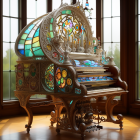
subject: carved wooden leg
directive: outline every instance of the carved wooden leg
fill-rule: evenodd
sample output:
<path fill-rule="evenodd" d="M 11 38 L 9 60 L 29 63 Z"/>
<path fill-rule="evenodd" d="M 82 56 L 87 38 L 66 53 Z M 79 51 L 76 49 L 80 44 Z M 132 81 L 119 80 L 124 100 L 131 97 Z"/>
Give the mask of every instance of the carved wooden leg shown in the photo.
<path fill-rule="evenodd" d="M 53 126 L 53 124 L 57 122 L 59 120 L 61 112 L 63 108 L 63 106 L 61 105 L 57 105 L 56 103 L 55 107 L 55 111 L 52 111 L 51 113 L 51 117 L 53 118 L 50 119 L 51 123 L 51 126 Z"/>
<path fill-rule="evenodd" d="M 116 120 L 113 116 L 113 108 L 118 104 L 118 100 L 113 100 L 115 96 L 108 96 L 107 99 L 105 108 L 107 117 L 107 121 L 106 119 L 107 122 L 112 122 L 116 124 L 120 124 L 119 127 L 120 125 L 120 129 L 124 129 L 122 128 L 123 126 L 123 121 L 122 123 L 123 117 L 123 115 L 119 114 L 117 116 L 118 120 Z"/>
<path fill-rule="evenodd" d="M 27 106 L 25 107 L 24 105 L 23 107 L 26 111 L 28 115 L 28 124 L 25 125 L 25 128 L 27 128 L 26 131 L 27 129 L 27 133 L 29 133 L 33 119 L 33 115 L 31 109 Z"/>

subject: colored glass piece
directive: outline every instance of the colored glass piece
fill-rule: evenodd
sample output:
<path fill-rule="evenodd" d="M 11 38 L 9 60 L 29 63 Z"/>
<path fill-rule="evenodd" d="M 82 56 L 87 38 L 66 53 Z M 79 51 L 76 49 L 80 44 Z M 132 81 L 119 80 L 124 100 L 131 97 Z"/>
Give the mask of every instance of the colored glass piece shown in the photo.
<path fill-rule="evenodd" d="M 35 57 L 36 56 L 44 56 L 44 54 L 42 50 L 40 49 L 34 52 Z"/>
<path fill-rule="evenodd" d="M 67 76 L 67 72 L 68 71 L 64 70 L 62 72 L 62 77 L 66 78 Z"/>
<path fill-rule="evenodd" d="M 75 88 L 75 93 L 77 94 L 81 94 L 81 90 L 77 88 Z"/>
<path fill-rule="evenodd" d="M 32 43 L 32 47 L 39 47 L 40 46 L 40 42 L 39 41 L 37 42 L 33 44 Z"/>
<path fill-rule="evenodd" d="M 42 49 L 40 47 L 36 47 L 31 49 L 34 51 L 38 51 L 36 50 Z"/>
<path fill-rule="evenodd" d="M 66 14 L 71 14 L 71 10 L 66 10 Z"/>
<path fill-rule="evenodd" d="M 31 51 L 32 50 L 25 50 L 25 56 L 28 57 L 32 57 L 33 55 Z"/>
<path fill-rule="evenodd" d="M 21 53 L 20 54 L 24 55 L 24 50 L 17 50 Z"/>
<path fill-rule="evenodd" d="M 52 24 L 50 24 L 50 31 L 54 30 L 53 29 Z"/>
<path fill-rule="evenodd" d="M 18 44 L 18 49 L 24 49 L 24 44 Z"/>
<path fill-rule="evenodd" d="M 28 35 L 29 34 L 23 34 L 21 37 L 21 39 L 26 39 Z"/>
<path fill-rule="evenodd" d="M 48 89 L 53 90 L 54 88 L 54 79 L 53 81 L 54 77 L 54 64 L 51 64 L 47 69 L 45 73 L 45 82 L 48 88 Z"/>
<path fill-rule="evenodd" d="M 23 84 L 22 78 L 21 80 L 20 78 L 18 82 L 20 86 Z"/>
<path fill-rule="evenodd" d="M 28 36 L 30 38 L 32 38 L 35 32 L 35 30 L 32 30 Z"/>
<path fill-rule="evenodd" d="M 31 45 L 25 45 L 25 50 L 30 49 L 31 49 Z"/>
<path fill-rule="evenodd" d="M 19 44 L 24 44 L 25 40 L 21 40 L 20 39 Z"/>
<path fill-rule="evenodd" d="M 63 13 L 61 14 L 66 14 L 66 10 L 65 10 L 61 12 Z"/>
<path fill-rule="evenodd" d="M 25 45 L 31 44 L 32 42 L 32 40 L 27 40 L 25 43 Z"/>
<path fill-rule="evenodd" d="M 67 80 L 67 85 L 70 85 L 68 86 L 72 85 L 72 81 L 69 77 Z"/>
<path fill-rule="evenodd" d="M 31 33 L 29 32 L 31 31 L 27 29 L 25 32 L 27 34 Z"/>
<path fill-rule="evenodd" d="M 53 32 L 50 32 L 51 39 L 52 38 L 54 37 Z"/>
<path fill-rule="evenodd" d="M 53 18 L 51 18 L 50 23 L 53 23 Z"/>
<path fill-rule="evenodd" d="M 39 32 L 40 28 L 39 27 L 35 33 L 34 37 L 35 37 L 39 36 Z"/>
<path fill-rule="evenodd" d="M 32 30 L 35 25 L 33 24 L 31 25 L 30 25 L 28 29 L 31 30 Z"/>
<path fill-rule="evenodd" d="M 28 38 L 25 40 L 32 40 L 32 38 Z"/>
<path fill-rule="evenodd" d="M 48 44 L 47 47 L 48 51 L 51 51 L 52 49 L 51 45 Z"/>
<path fill-rule="evenodd" d="M 33 37 L 33 43 L 37 42 L 38 40 L 39 42 L 39 37 L 35 37 L 34 39 Z"/>

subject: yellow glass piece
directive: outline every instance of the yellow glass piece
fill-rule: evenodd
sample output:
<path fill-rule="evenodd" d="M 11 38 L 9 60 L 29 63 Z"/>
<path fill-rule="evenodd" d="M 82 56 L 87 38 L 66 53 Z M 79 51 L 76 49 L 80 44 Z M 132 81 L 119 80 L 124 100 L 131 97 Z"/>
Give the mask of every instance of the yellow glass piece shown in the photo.
<path fill-rule="evenodd" d="M 52 49 L 51 45 L 47 45 L 47 48 L 50 52 Z"/>
<path fill-rule="evenodd" d="M 34 39 L 33 37 L 33 43 L 37 42 L 38 40 L 39 42 L 39 37 L 35 37 Z"/>
<path fill-rule="evenodd" d="M 66 78 L 65 77 L 67 76 L 67 72 L 68 71 L 64 70 L 62 72 L 62 77 Z"/>
<path fill-rule="evenodd" d="M 76 7 L 79 8 L 79 6 Z"/>
<path fill-rule="evenodd" d="M 69 87 L 72 83 L 72 81 L 69 77 L 67 80 L 67 85 L 69 85 Z"/>
<path fill-rule="evenodd" d="M 27 68 L 31 65 L 29 64 L 24 64 L 24 67 Z"/>
<path fill-rule="evenodd" d="M 25 45 L 31 44 L 32 42 L 32 40 L 27 40 L 25 43 Z"/>

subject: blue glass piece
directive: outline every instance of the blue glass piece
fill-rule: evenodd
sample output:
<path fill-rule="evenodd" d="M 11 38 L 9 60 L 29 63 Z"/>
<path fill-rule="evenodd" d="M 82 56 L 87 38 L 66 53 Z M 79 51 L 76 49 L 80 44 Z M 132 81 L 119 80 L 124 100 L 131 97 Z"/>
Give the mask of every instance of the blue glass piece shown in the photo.
<path fill-rule="evenodd" d="M 59 62 L 62 63 L 64 62 L 64 57 L 60 55 L 60 57 Z"/>
<path fill-rule="evenodd" d="M 51 38 L 46 37 L 48 38 L 46 39 L 50 42 L 48 43 L 51 43 Z"/>
<path fill-rule="evenodd" d="M 75 88 L 75 93 L 77 94 L 81 94 L 81 90 L 77 88 Z"/>
<path fill-rule="evenodd" d="M 95 46 L 94 49 L 94 53 L 96 53 L 97 46 Z"/>
<path fill-rule="evenodd" d="M 31 25 L 30 25 L 28 29 L 31 30 L 32 30 L 35 25 L 33 24 Z"/>
<path fill-rule="evenodd" d="M 17 50 L 21 53 L 20 54 L 24 55 L 24 50 Z"/>
<path fill-rule="evenodd" d="M 39 27 L 35 33 L 34 37 L 35 37 L 39 36 L 39 32 L 40 28 Z"/>
<path fill-rule="evenodd" d="M 24 49 L 24 44 L 18 44 L 18 49 Z"/>
<path fill-rule="evenodd" d="M 28 38 L 25 40 L 32 40 L 32 38 Z"/>
<path fill-rule="evenodd" d="M 71 100 L 70 105 L 73 103 L 73 100 Z"/>
<path fill-rule="evenodd" d="M 28 29 L 24 32 L 28 34 L 31 32 L 28 30 Z"/>

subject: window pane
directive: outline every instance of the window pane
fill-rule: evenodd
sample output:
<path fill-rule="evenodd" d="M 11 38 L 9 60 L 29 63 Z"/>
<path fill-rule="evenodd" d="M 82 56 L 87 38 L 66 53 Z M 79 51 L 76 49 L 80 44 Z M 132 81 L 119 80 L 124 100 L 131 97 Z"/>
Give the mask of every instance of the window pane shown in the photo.
<path fill-rule="evenodd" d="M 8 43 L 3 43 L 3 70 L 8 70 L 9 72 L 10 68 L 10 44 Z"/>
<path fill-rule="evenodd" d="M 66 3 L 71 4 L 71 0 L 63 0 L 63 3 Z"/>
<path fill-rule="evenodd" d="M 120 17 L 114 17 L 116 18 L 112 18 L 112 41 L 115 42 L 120 42 Z"/>
<path fill-rule="evenodd" d="M 139 13 L 140 15 L 140 0 L 138 0 L 138 5 Z"/>
<path fill-rule="evenodd" d="M 18 0 L 10 0 L 10 16 L 17 17 L 18 17 Z"/>
<path fill-rule="evenodd" d="M 106 18 L 102 21 L 104 22 L 104 25 L 103 30 L 104 28 L 103 32 L 104 42 L 111 42 L 111 19 L 110 18 Z"/>
<path fill-rule="evenodd" d="M 57 2 L 54 0 L 53 1 L 53 7 L 52 5 L 53 9 L 52 7 L 53 10 L 58 8 L 61 4 L 61 0 L 57 0 Z"/>
<path fill-rule="evenodd" d="M 27 24 L 28 24 L 35 19 L 27 19 Z"/>
<path fill-rule="evenodd" d="M 138 17 L 138 41 L 140 41 L 140 14 Z"/>
<path fill-rule="evenodd" d="M 18 19 L 12 18 L 11 19 L 11 42 L 15 42 L 18 35 Z"/>
<path fill-rule="evenodd" d="M 9 16 L 9 0 L 3 0 L 3 15 L 8 16 Z"/>
<path fill-rule="evenodd" d="M 9 72 L 3 72 L 3 99 L 5 100 L 9 100 L 10 98 L 10 93 L 9 95 L 10 87 L 10 81 L 9 83 L 10 79 L 10 76 Z"/>
<path fill-rule="evenodd" d="M 15 72 L 11 72 L 11 76 L 10 83 L 11 81 L 10 85 L 10 89 L 11 99 L 17 99 L 14 95 L 14 91 L 16 88 L 16 76 Z"/>
<path fill-rule="evenodd" d="M 117 96 L 115 97 L 114 98 L 114 99 L 121 100 L 121 96 Z"/>
<path fill-rule="evenodd" d="M 106 56 L 112 56 L 112 54 L 111 43 L 104 43 L 104 49 L 106 52 Z"/>
<path fill-rule="evenodd" d="M 47 10 L 46 6 L 47 8 L 46 0 L 38 0 L 37 3 L 37 17 L 41 16 L 45 14 L 46 14 Z"/>
<path fill-rule="evenodd" d="M 120 69 L 120 43 L 112 43 L 112 47 L 113 53 L 114 61 L 117 67 Z"/>
<path fill-rule="evenodd" d="M 33 0 L 27 0 L 27 18 L 35 18 L 36 16 L 35 17 L 36 14 L 35 9 L 36 3 L 35 2 L 37 1 Z"/>
<path fill-rule="evenodd" d="M 89 0 L 89 8 L 93 8 L 92 13 L 92 18 L 96 18 L 96 0 Z"/>
<path fill-rule="evenodd" d="M 112 16 L 120 16 L 120 0 L 112 0 Z"/>
<path fill-rule="evenodd" d="M 92 31 L 94 32 L 93 36 L 96 37 L 96 19 L 91 19 L 90 22 L 92 26 Z"/>
<path fill-rule="evenodd" d="M 16 54 L 15 56 L 15 43 L 11 43 L 11 56 L 10 60 L 11 64 L 11 70 L 15 70 L 15 65 L 17 64 L 16 61 L 18 58 Z"/>
<path fill-rule="evenodd" d="M 9 28 L 10 18 L 3 17 L 3 41 L 5 41 L 9 42 L 10 40 L 9 39 L 10 33 L 9 29 L 10 30 Z"/>
<path fill-rule="evenodd" d="M 103 3 L 103 7 L 104 5 L 103 11 L 104 15 L 102 16 L 107 17 L 111 17 L 111 0 L 104 0 Z"/>

